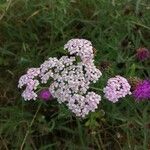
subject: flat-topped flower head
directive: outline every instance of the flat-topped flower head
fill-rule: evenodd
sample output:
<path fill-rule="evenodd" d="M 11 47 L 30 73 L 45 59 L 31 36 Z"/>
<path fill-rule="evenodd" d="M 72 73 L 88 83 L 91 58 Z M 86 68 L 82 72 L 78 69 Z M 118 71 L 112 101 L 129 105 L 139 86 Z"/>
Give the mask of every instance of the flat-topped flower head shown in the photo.
<path fill-rule="evenodd" d="M 72 112 L 77 116 L 83 118 L 87 115 L 90 113 L 88 112 L 94 112 L 96 108 L 97 110 L 98 106 L 98 105 L 101 100 L 101 96 L 93 92 L 88 92 L 86 96 L 83 96 L 79 94 L 75 94 L 69 99 L 71 100 L 69 100 L 67 105 Z"/>
<path fill-rule="evenodd" d="M 20 78 L 18 87 L 21 88 L 26 85 L 26 89 L 23 91 L 22 96 L 25 100 L 29 100 L 33 99 L 36 100 L 37 96 L 41 99 L 45 101 L 51 100 L 52 98 L 56 98 L 59 103 L 63 103 L 67 105 L 70 110 L 77 116 L 81 117 L 85 117 L 89 112 L 94 111 L 98 106 L 99 102 L 101 99 L 100 95 L 93 92 L 89 92 L 90 84 L 96 82 L 100 78 L 102 74 L 100 70 L 95 67 L 94 62 L 94 54 L 92 45 L 90 41 L 83 39 L 73 39 L 68 41 L 64 48 L 67 49 L 70 54 L 69 56 L 62 56 L 59 60 L 55 57 L 51 57 L 47 60 L 42 63 L 39 68 L 32 68 L 27 71 L 27 73 Z M 48 89 L 44 89 L 38 92 L 41 88 L 45 83 Z"/>
<path fill-rule="evenodd" d="M 92 60 L 94 56 L 94 49 L 91 42 L 85 39 L 72 39 L 68 41 L 66 45 L 65 43 L 64 49 L 67 49 L 70 54 L 70 55 L 74 55 L 73 54 L 80 57 L 81 59 L 84 63 L 88 63 L 87 62 Z"/>
<path fill-rule="evenodd" d="M 50 90 L 52 94 L 57 99 L 59 103 L 69 101 L 70 97 L 75 94 L 79 94 L 83 95 L 86 94 L 87 90 L 89 89 L 90 83 L 94 83 L 100 78 L 102 74 L 101 73 L 94 65 L 95 64 L 85 65 L 84 63 L 80 62 L 76 63 L 78 64 L 74 64 L 69 66 L 65 66 L 65 68 L 61 71 L 58 73 L 57 73 L 53 79 L 54 80 L 52 84 L 50 86 Z"/>
<path fill-rule="evenodd" d="M 150 58 L 150 51 L 146 48 L 140 48 L 136 50 L 138 51 L 137 52 L 136 55 L 137 59 L 143 61 L 149 58 Z"/>
<path fill-rule="evenodd" d="M 32 100 L 30 99 L 36 100 L 37 96 L 36 92 L 35 91 L 40 83 L 38 79 L 36 79 L 40 73 L 40 68 L 30 68 L 25 75 L 23 75 L 20 77 L 18 86 L 19 88 L 23 88 L 24 86 L 26 87 L 22 94 L 22 97 L 26 100 Z"/>
<path fill-rule="evenodd" d="M 103 89 L 105 90 L 103 90 L 105 94 L 104 96 L 110 101 L 114 103 L 118 101 L 119 101 L 119 99 L 124 97 L 129 94 L 131 94 L 130 89 L 131 87 L 128 82 L 125 78 L 118 75 L 118 76 L 111 78 L 107 81 L 107 86 Z"/>
<path fill-rule="evenodd" d="M 135 100 L 139 101 L 144 100 L 150 100 L 150 80 L 145 80 L 143 81 L 138 84 L 137 85 L 135 88 L 135 90 L 133 91 L 133 95 L 135 99 Z"/>

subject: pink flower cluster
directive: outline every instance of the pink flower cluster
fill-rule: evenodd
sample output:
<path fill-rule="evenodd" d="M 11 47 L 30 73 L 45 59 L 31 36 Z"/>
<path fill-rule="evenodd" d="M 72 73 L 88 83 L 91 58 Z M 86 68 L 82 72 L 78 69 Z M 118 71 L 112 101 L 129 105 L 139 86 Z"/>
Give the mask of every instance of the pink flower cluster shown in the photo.
<path fill-rule="evenodd" d="M 110 78 L 107 83 L 107 86 L 105 87 L 103 91 L 104 91 L 105 95 L 104 96 L 110 101 L 114 103 L 118 101 L 120 97 L 121 98 L 122 98 L 129 94 L 129 95 L 131 94 L 130 89 L 131 87 L 128 82 L 125 78 L 118 75 L 119 76 L 113 77 L 115 78 Z"/>
<path fill-rule="evenodd" d="M 36 90 L 38 89 L 38 85 L 41 84 L 48 84 L 50 81 L 49 90 L 52 95 L 52 97 L 56 98 L 59 103 L 65 103 L 72 112 L 76 114 L 76 116 L 83 117 L 84 117 L 91 111 L 95 111 L 101 99 L 101 96 L 93 92 L 88 92 L 89 87 L 91 83 L 95 83 L 100 77 L 103 74 L 96 67 L 94 64 L 93 56 L 94 57 L 92 45 L 90 41 L 82 39 L 72 39 L 65 45 L 65 49 L 67 49 L 70 54 L 74 54 L 75 56 L 73 57 L 63 56 L 59 59 L 55 58 L 56 57 L 52 58 L 51 57 L 47 60 L 38 68 L 35 68 L 38 70 L 32 69 L 28 70 L 27 74 L 24 75 L 20 78 L 18 87 L 22 89 L 22 86 L 26 85 L 26 88 L 22 95 L 22 97 L 26 100 L 36 99 L 37 97 Z M 78 62 L 76 56 L 78 56 L 81 58 L 81 62 Z M 31 75 L 34 74 L 33 76 Z"/>
<path fill-rule="evenodd" d="M 32 100 L 30 99 L 36 100 L 37 96 L 37 93 L 35 91 L 40 83 L 39 82 L 36 78 L 40 73 L 40 69 L 38 68 L 30 68 L 29 70 L 28 68 L 27 74 L 26 74 L 22 76 L 21 77 L 19 80 L 19 82 L 18 87 L 21 88 L 24 86 L 26 86 L 26 87 L 23 93 L 22 92 L 22 97 L 26 100 Z"/>

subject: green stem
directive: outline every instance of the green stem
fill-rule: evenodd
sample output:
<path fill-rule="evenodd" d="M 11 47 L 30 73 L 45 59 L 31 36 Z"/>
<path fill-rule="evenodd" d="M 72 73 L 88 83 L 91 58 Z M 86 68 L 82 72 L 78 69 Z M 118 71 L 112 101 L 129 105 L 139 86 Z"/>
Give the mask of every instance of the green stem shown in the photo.
<path fill-rule="evenodd" d="M 40 109 L 42 104 L 40 104 L 37 109 L 35 114 L 34 115 L 30 124 L 24 137 L 23 141 L 21 145 L 20 150 L 23 150 L 24 145 L 29 134 L 30 129 L 32 126 L 38 113 Z"/>
<path fill-rule="evenodd" d="M 103 89 L 98 88 L 94 87 L 91 87 L 89 88 L 94 90 L 103 92 Z"/>

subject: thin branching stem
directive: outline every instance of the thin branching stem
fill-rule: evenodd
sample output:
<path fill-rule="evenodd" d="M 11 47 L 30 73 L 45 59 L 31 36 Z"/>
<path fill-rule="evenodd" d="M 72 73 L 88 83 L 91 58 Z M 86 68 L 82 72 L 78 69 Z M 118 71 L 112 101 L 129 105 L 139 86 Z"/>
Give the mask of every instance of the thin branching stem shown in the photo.
<path fill-rule="evenodd" d="M 22 143 L 20 147 L 20 150 L 23 150 L 24 145 L 29 134 L 31 128 L 33 124 L 38 113 L 40 109 L 42 104 L 40 104 L 37 109 L 30 124 L 27 131 L 25 135 Z"/>

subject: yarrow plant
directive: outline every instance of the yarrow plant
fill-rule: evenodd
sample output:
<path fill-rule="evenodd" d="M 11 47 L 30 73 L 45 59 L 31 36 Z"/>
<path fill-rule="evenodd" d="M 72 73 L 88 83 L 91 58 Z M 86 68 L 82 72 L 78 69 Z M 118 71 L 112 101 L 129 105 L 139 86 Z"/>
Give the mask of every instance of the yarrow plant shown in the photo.
<path fill-rule="evenodd" d="M 105 90 L 103 90 L 105 94 L 104 96 L 110 101 L 114 103 L 118 102 L 120 98 L 122 98 L 129 94 L 129 95 L 131 94 L 130 89 L 131 87 L 128 82 L 125 78 L 118 75 L 118 76 L 111 78 L 108 80 L 107 85 L 104 89 Z"/>
<path fill-rule="evenodd" d="M 90 86 L 92 83 L 96 83 L 102 75 L 101 70 L 97 69 L 94 63 L 94 49 L 91 42 L 87 40 L 83 39 L 70 39 L 64 46 L 64 50 L 67 50 L 69 55 L 67 56 L 63 56 L 59 59 L 55 57 L 51 57 L 47 60 L 42 63 L 39 68 L 30 68 L 25 75 L 20 76 L 18 87 L 24 89 L 22 96 L 25 100 L 35 100 L 38 98 L 44 101 L 52 100 L 54 97 L 60 104 L 62 103 L 66 105 L 76 116 L 84 118 L 89 112 L 93 112 L 97 109 L 99 104 L 101 100 L 101 96 L 90 90 Z M 107 80 L 107 86 L 103 90 L 105 98 L 114 103 L 118 102 L 122 98 L 126 96 L 131 94 L 130 90 L 134 92 L 132 93 L 136 100 L 149 99 L 150 97 L 150 81 L 144 81 L 136 86 L 137 87 L 132 89 L 126 78 L 118 75 L 114 77 Z M 145 55 L 146 50 L 144 53 L 139 50 L 140 53 L 137 56 L 143 60 L 143 59 L 148 53 Z M 132 79 L 129 83 L 134 83 Z M 46 85 L 47 88 L 45 88 L 45 83 Z"/>
<path fill-rule="evenodd" d="M 30 99 L 36 100 L 37 96 L 38 96 L 36 92 L 35 91 L 40 83 L 38 79 L 36 78 L 38 77 L 40 73 L 40 69 L 38 68 L 30 68 L 25 75 L 21 76 L 21 79 L 20 77 L 18 87 L 21 88 L 24 86 L 26 86 L 25 90 L 23 91 L 22 96 L 25 100 L 32 100 Z"/>
<path fill-rule="evenodd" d="M 94 56 L 94 52 L 93 51 L 94 49 L 91 42 L 87 40 L 83 39 L 72 39 L 68 41 L 66 45 L 65 43 L 64 49 L 67 49 L 70 54 L 71 55 L 75 54 L 75 55 L 80 57 L 83 63 L 88 63 L 93 60 Z"/>
<path fill-rule="evenodd" d="M 93 48 L 91 42 L 87 40 L 83 39 L 71 39 L 64 47 L 64 49 L 68 50 L 69 54 L 75 56 L 63 56 L 59 59 L 55 58 L 51 58 L 51 57 L 47 60 L 38 68 L 29 69 L 25 75 L 20 78 L 18 87 L 21 88 L 26 85 L 26 88 L 22 94 L 22 97 L 26 100 L 37 99 L 37 90 L 39 90 L 39 85 L 48 84 L 49 88 L 49 92 L 53 98 L 56 98 L 59 103 L 65 103 L 68 107 L 75 115 L 80 117 L 84 117 L 91 111 L 95 111 L 98 105 L 101 100 L 101 96 L 93 92 L 88 92 L 91 83 L 94 83 L 101 77 L 102 73 L 98 70 L 94 64 L 94 59 Z M 45 94 L 40 94 L 40 99 L 43 95 L 44 97 L 43 99 L 48 100 L 45 96 L 49 93 Z M 81 61 L 78 61 L 77 56 L 80 57 Z"/>

